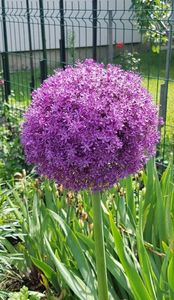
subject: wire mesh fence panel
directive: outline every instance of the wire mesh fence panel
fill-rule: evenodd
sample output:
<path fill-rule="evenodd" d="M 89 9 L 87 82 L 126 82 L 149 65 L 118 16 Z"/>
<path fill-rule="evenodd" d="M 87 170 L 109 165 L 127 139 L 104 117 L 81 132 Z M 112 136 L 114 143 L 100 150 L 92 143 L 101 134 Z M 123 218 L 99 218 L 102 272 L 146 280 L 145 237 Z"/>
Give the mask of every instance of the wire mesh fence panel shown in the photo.
<path fill-rule="evenodd" d="M 62 0 L 58 1 L 32 0 L 11 0 L 7 1 L 1 0 L 0 5 L 0 106 L 1 113 L 0 125 L 9 124 L 14 118 L 7 116 L 9 111 L 14 113 L 19 123 L 31 100 L 31 92 L 38 87 L 47 76 L 53 74 L 55 69 L 64 67 L 69 64 L 73 65 L 78 59 L 93 58 L 102 63 L 120 64 L 123 68 L 139 72 L 142 76 L 143 83 L 152 95 L 155 102 L 161 107 L 159 110 L 165 121 L 165 126 L 161 129 L 162 137 L 161 147 L 158 152 L 159 160 L 167 160 L 169 152 L 173 151 L 174 143 L 173 129 L 174 123 L 174 107 L 173 102 L 174 74 L 173 26 L 174 20 L 173 1 L 160 1 L 156 6 L 148 1 L 144 1 L 122 0 L 99 1 L 95 0 Z"/>

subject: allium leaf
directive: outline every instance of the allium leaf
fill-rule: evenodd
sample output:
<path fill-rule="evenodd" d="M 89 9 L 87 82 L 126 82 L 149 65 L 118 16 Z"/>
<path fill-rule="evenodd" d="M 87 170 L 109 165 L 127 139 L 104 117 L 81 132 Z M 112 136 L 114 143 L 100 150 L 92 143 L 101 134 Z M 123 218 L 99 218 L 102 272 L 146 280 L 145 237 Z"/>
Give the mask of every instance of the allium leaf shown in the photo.
<path fill-rule="evenodd" d="M 58 260 L 51 247 L 47 239 L 45 237 L 45 243 L 49 253 L 51 257 L 54 262 L 58 272 L 60 273 L 64 280 L 72 290 L 79 298 L 79 299 L 84 300 L 88 299 L 89 300 L 94 300 L 94 296 L 91 291 L 80 278 L 76 275 L 70 270 L 68 270 L 64 264 Z"/>
<path fill-rule="evenodd" d="M 89 264 L 88 263 L 87 259 L 86 259 L 79 242 L 72 230 L 70 228 L 59 215 L 52 211 L 49 211 L 50 216 L 60 225 L 65 235 L 66 239 L 74 258 L 76 261 L 78 265 L 78 267 L 83 277 L 85 283 L 89 288 L 95 294 L 96 289 L 94 283 L 94 274 L 93 274 Z"/>
<path fill-rule="evenodd" d="M 137 272 L 134 265 L 128 260 L 127 255 L 124 248 L 124 244 L 121 236 L 119 231 L 114 223 L 114 221 L 112 216 L 110 213 L 110 221 L 112 232 L 114 238 L 116 251 L 118 255 L 122 265 L 128 278 L 132 291 L 133 294 L 136 300 L 140 300 L 144 299 L 148 300 L 152 300 L 140 276 Z"/>

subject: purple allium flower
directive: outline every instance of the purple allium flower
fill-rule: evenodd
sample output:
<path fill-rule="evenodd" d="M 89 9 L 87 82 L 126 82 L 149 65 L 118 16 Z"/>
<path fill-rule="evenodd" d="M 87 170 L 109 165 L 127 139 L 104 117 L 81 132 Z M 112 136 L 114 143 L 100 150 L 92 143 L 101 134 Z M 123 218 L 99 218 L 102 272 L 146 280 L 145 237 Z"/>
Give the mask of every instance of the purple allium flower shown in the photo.
<path fill-rule="evenodd" d="M 105 68 L 103 64 L 96 63 L 91 59 L 87 59 L 83 63 L 79 63 L 74 67 L 68 67 L 64 70 L 59 70 L 52 76 L 45 80 L 41 87 L 33 92 L 33 100 L 31 105 L 26 114 L 22 129 L 22 142 L 28 162 L 36 164 L 38 168 L 39 173 L 62 184 L 65 188 L 78 191 L 82 189 L 89 188 L 93 190 L 101 190 L 110 187 L 120 179 L 140 169 L 150 156 L 155 154 L 155 145 L 159 139 L 159 135 L 157 130 L 158 122 L 157 109 L 152 103 L 152 99 L 148 92 L 141 84 L 141 79 L 139 75 L 131 71 L 124 71 L 118 66 L 109 65 Z"/>

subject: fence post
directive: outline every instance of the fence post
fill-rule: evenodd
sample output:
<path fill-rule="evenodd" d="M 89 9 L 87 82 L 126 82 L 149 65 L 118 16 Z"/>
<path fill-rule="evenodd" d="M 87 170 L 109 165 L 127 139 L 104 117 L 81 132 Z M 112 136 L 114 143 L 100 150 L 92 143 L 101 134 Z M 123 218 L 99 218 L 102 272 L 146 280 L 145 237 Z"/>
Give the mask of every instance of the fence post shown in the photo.
<path fill-rule="evenodd" d="M 34 89 L 34 73 L 33 58 L 32 41 L 31 34 L 30 19 L 29 3 L 29 0 L 26 0 L 27 14 L 27 19 L 28 31 L 29 45 L 30 61 L 31 77 L 30 87 L 31 93 Z"/>
<path fill-rule="evenodd" d="M 45 30 L 44 15 L 43 0 L 39 0 L 40 15 L 41 29 L 42 46 L 43 58 L 43 59 L 40 63 L 42 67 L 41 66 L 41 82 L 45 79 L 47 78 L 47 58 L 46 43 Z M 43 70 L 44 72 L 43 74 L 42 72 Z"/>
<path fill-rule="evenodd" d="M 47 77 L 47 68 L 46 61 L 44 60 L 40 60 L 40 70 L 41 78 L 40 76 L 41 84 Z"/>
<path fill-rule="evenodd" d="M 97 0 L 92 0 L 92 7 L 93 23 L 93 59 L 96 60 L 97 60 Z"/>
<path fill-rule="evenodd" d="M 160 105 L 159 116 L 163 118 L 164 123 L 166 122 L 166 118 L 167 106 L 167 102 L 165 96 L 165 92 L 166 88 L 165 83 L 163 84 L 161 84 L 160 93 Z"/>
<path fill-rule="evenodd" d="M 11 92 L 10 83 L 10 76 L 9 65 L 8 48 L 7 32 L 6 23 L 6 17 L 5 4 L 5 0 L 3 0 L 1 1 L 2 9 L 2 18 L 3 30 L 4 48 L 5 51 L 2 54 L 3 73 L 4 80 L 5 92 L 5 98 L 7 102 L 8 100 L 8 96 L 9 96 Z"/>
<path fill-rule="evenodd" d="M 64 4 L 63 0 L 60 0 L 59 2 L 60 18 L 60 33 L 61 37 L 60 42 L 60 61 L 62 68 L 65 68 L 66 62 L 65 44 L 65 37 L 64 20 Z"/>
<path fill-rule="evenodd" d="M 112 10 L 108 10 L 108 50 L 109 54 L 108 52 L 109 63 L 112 63 L 113 61 L 113 29 L 112 27 L 113 23 Z"/>

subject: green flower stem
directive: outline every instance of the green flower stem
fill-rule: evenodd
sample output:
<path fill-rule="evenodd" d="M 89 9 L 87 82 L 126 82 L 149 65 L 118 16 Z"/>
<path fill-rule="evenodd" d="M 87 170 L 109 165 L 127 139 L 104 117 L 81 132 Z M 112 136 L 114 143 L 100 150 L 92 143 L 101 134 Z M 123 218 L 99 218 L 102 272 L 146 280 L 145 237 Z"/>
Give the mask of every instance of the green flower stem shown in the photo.
<path fill-rule="evenodd" d="M 107 279 L 106 262 L 104 244 L 103 223 L 102 214 L 101 201 L 101 197 L 99 192 L 97 192 L 92 194 L 93 209 L 93 213 L 94 233 L 95 244 L 96 262 L 97 275 L 98 283 L 98 294 L 99 300 L 108 300 L 108 288 Z"/>

